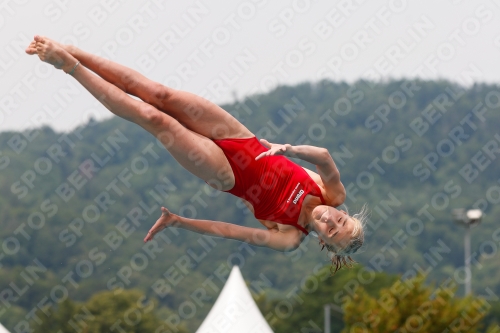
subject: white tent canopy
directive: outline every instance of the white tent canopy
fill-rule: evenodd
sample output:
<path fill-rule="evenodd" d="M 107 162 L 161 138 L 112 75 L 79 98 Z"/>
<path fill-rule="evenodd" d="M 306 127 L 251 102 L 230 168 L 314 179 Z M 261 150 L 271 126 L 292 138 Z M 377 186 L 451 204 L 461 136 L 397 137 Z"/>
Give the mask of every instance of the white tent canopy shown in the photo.
<path fill-rule="evenodd" d="M 271 329 L 255 303 L 245 283 L 238 266 L 234 266 L 229 276 L 227 281 L 215 303 L 196 333 L 272 333 Z"/>
<path fill-rule="evenodd" d="M 0 325 L 0 333 L 10 333 L 1 323 Z"/>

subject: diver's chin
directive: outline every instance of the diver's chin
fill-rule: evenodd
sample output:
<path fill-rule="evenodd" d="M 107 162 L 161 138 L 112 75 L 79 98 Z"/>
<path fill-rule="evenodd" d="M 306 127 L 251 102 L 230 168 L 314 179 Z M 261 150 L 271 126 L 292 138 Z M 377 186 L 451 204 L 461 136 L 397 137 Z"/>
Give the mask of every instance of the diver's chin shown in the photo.
<path fill-rule="evenodd" d="M 315 215 L 320 213 L 321 209 L 321 207 L 320 206 L 316 206 L 312 211 L 311 213 L 313 217 L 314 215 L 315 217 Z"/>
<path fill-rule="evenodd" d="M 322 221 L 323 221 L 323 218 L 326 218 L 326 222 L 328 220 L 330 212 L 329 213 L 328 207 L 322 214 L 319 220 Z M 326 213 L 326 217 L 325 215 Z"/>

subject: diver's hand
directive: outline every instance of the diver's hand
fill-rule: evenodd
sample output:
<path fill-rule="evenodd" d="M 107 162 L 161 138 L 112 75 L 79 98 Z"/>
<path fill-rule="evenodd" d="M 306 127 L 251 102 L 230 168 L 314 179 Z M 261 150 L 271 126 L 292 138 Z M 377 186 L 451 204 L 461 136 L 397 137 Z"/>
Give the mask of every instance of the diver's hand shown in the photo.
<path fill-rule="evenodd" d="M 269 149 L 268 151 L 262 153 L 255 158 L 255 160 L 258 160 L 266 156 L 283 155 L 287 156 L 291 156 L 292 145 L 288 144 L 279 144 L 271 143 L 264 139 L 260 139 L 261 143 Z"/>
<path fill-rule="evenodd" d="M 147 242 L 153 239 L 154 235 L 156 234 L 165 228 L 173 225 L 177 220 L 177 215 L 174 214 L 170 212 L 167 208 L 163 207 L 161 207 L 162 214 L 160 217 L 149 231 L 147 235 L 144 239 L 144 242 Z"/>

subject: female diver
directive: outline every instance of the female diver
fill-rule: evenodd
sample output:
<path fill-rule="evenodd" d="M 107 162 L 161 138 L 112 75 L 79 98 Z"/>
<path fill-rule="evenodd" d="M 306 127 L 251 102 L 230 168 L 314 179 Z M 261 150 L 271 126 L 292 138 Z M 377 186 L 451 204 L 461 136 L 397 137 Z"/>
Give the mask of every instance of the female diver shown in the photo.
<path fill-rule="evenodd" d="M 297 146 L 270 143 L 262 138 L 262 145 L 249 130 L 225 110 L 203 98 L 187 92 L 175 90 L 152 81 L 132 69 L 83 51 L 73 46 L 60 44 L 45 37 L 36 36 L 26 50 L 29 55 L 37 54 L 40 59 L 71 75 L 111 112 L 140 126 L 156 137 L 183 167 L 212 187 L 240 197 L 266 229 L 251 228 L 225 222 L 191 219 L 179 216 L 162 207 L 162 214 L 150 230 L 144 240 L 149 241 L 162 229 L 173 226 L 204 234 L 233 239 L 278 250 L 290 250 L 296 248 L 309 232 L 315 231 L 321 245 L 331 252 L 332 263 L 335 271 L 352 262 L 350 255 L 358 250 L 364 241 L 363 221 L 366 216 L 364 211 L 351 217 L 344 211 L 333 208 L 343 204 L 346 193 L 337 168 L 327 149 L 305 145 Z M 285 157 L 295 157 L 316 165 L 317 174 L 294 163 Z M 137 96 L 140 100 L 132 98 L 128 94 Z"/>

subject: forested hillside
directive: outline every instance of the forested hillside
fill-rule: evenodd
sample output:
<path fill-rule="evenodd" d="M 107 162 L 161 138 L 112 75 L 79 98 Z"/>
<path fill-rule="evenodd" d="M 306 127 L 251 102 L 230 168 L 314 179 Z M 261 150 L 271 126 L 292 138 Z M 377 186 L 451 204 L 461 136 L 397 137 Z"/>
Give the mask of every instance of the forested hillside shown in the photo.
<path fill-rule="evenodd" d="M 99 291 L 136 288 L 158 300 L 167 321 L 173 326 L 178 318 L 193 332 L 208 312 L 233 264 L 238 264 L 255 295 L 265 290 L 268 299 L 290 298 L 295 292 L 307 290 L 308 278 L 328 264 L 328 257 L 310 236 L 297 251 L 286 254 L 233 241 L 207 237 L 176 229 L 165 230 L 154 242 L 143 244 L 143 238 L 160 214 L 161 204 L 181 215 L 258 227 L 258 223 L 237 199 L 228 194 L 215 192 L 203 182 L 182 169 L 157 140 L 135 124 L 115 118 L 102 122 L 91 122 L 69 133 L 57 133 L 46 127 L 20 133 L 0 132 L 0 216 L 1 220 L 0 275 L 0 322 L 12 329 L 22 321 L 33 321 L 32 310 L 43 318 L 42 307 L 66 298 L 83 302 Z M 500 222 L 500 86 L 480 84 L 465 89 L 450 82 L 394 81 L 379 83 L 360 81 L 352 84 L 325 82 L 314 84 L 306 83 L 291 87 L 283 86 L 267 94 L 252 96 L 233 104 L 223 106 L 259 137 L 273 142 L 316 145 L 328 148 L 338 166 L 347 194 L 346 204 L 350 212 L 357 212 L 366 202 L 372 214 L 366 228 L 366 245 L 355 257 L 369 277 L 370 272 L 397 273 L 408 279 L 422 272 L 429 282 L 456 284 L 460 294 L 463 290 L 464 272 L 463 229 L 452 222 L 451 209 L 480 207 L 485 213 L 482 223 L 472 230 L 472 286 L 475 293 L 495 298 L 500 292 Z M 342 298 L 337 298 L 331 303 L 340 304 Z"/>

